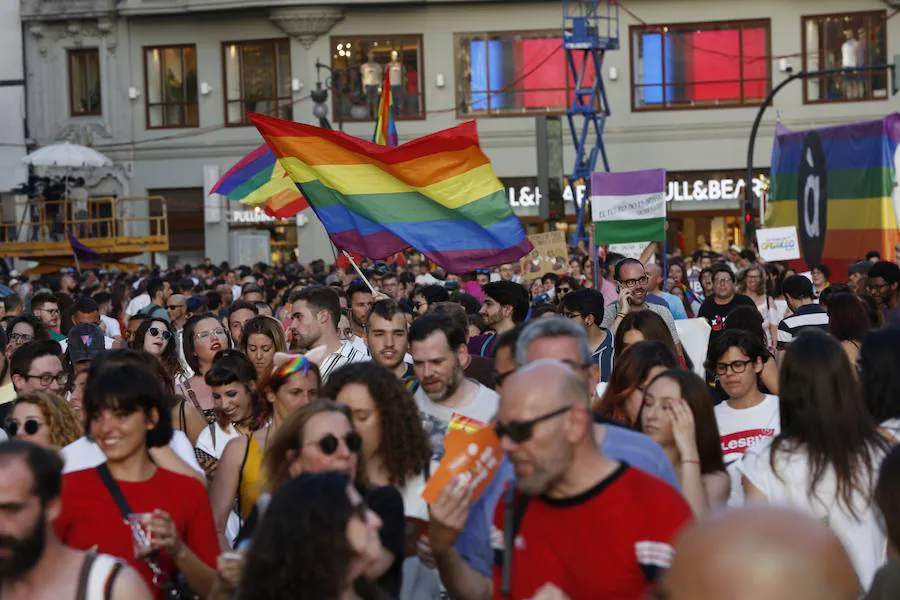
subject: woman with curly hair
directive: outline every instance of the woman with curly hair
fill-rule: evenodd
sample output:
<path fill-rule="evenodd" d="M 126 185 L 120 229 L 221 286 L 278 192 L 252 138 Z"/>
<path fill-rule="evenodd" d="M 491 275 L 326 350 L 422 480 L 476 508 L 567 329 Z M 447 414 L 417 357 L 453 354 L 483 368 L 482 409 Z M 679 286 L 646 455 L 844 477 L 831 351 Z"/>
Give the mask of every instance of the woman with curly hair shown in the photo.
<path fill-rule="evenodd" d="M 10 438 L 19 438 L 36 444 L 45 448 L 57 451 L 81 437 L 83 433 L 83 426 L 74 411 L 64 399 L 53 393 L 41 390 L 35 390 L 20 394 L 16 400 L 11 415 L 4 426 Z"/>
<path fill-rule="evenodd" d="M 240 346 L 241 351 L 251 360 L 257 372 L 257 376 L 260 380 L 264 375 L 270 372 L 274 361 L 275 353 L 286 352 L 287 348 L 284 328 L 278 320 L 272 317 L 264 315 L 259 315 L 246 322 L 243 329 Z"/>
<path fill-rule="evenodd" d="M 131 349 L 143 350 L 158 358 L 166 369 L 169 378 L 173 383 L 184 377 L 179 357 L 177 337 L 174 327 L 169 323 L 161 319 L 151 318 L 143 321 L 137 330 L 130 344 Z"/>
<path fill-rule="evenodd" d="M 333 472 L 303 474 L 287 482 L 273 498 L 248 556 L 246 567 L 235 598 L 239 600 L 280 600 L 287 597 L 297 600 L 340 600 L 346 598 L 377 600 L 388 597 L 366 576 L 366 568 L 383 551 L 378 533 L 382 523 L 377 514 L 369 508 L 346 474 Z"/>

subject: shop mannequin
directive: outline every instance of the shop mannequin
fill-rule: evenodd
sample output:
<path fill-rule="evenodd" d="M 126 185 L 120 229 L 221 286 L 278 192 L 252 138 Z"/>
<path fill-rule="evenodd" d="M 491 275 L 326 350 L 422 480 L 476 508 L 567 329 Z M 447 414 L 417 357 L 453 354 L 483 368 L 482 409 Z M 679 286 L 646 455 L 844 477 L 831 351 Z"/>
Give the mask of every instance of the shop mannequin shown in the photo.
<path fill-rule="evenodd" d="M 849 29 L 844 31 L 845 41 L 841 47 L 841 68 L 845 69 L 858 67 L 858 52 L 859 42 L 855 39 L 853 30 Z M 843 79 L 843 89 L 845 98 L 854 99 L 859 97 L 859 77 L 857 73 L 846 73 Z"/>
<path fill-rule="evenodd" d="M 856 64 L 860 67 L 868 65 L 868 43 L 866 30 L 860 27 L 857 31 Z M 867 97 L 868 93 L 867 86 L 868 88 L 869 73 L 859 73 L 860 88 L 859 91 L 861 97 Z"/>
<path fill-rule="evenodd" d="M 375 52 L 370 50 L 367 57 L 369 59 L 360 68 L 363 89 L 367 102 L 370 117 L 374 117 L 375 112 L 377 108 L 380 87 L 383 75 L 383 67 L 375 61 Z"/>
<path fill-rule="evenodd" d="M 389 72 L 389 77 L 394 106 L 395 115 L 399 115 L 399 107 L 403 104 L 404 84 L 405 74 L 403 65 L 399 58 L 399 52 L 396 50 L 391 50 L 391 61 L 388 66 Z"/>

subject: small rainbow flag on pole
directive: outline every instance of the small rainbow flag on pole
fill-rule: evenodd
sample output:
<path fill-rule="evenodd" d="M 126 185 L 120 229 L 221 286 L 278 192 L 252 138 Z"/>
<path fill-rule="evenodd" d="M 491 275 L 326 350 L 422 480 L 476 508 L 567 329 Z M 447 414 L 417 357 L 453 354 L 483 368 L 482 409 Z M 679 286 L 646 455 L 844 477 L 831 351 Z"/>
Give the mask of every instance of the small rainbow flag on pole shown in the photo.
<path fill-rule="evenodd" d="M 376 144 L 334 131 L 252 113 L 248 116 L 272 149 L 289 176 L 300 188 L 337 248 L 375 259 L 383 258 L 412 247 L 449 272 L 462 273 L 489 266 L 516 261 L 533 249 L 521 224 L 511 210 L 504 187 L 493 172 L 490 161 L 480 148 L 475 122 L 470 122 L 392 147 Z"/>
<path fill-rule="evenodd" d="M 373 143 L 381 145 L 394 147 L 398 145 L 398 136 L 396 128 L 392 90 L 389 77 L 389 70 L 385 68 L 382 86 L 382 91 L 378 107 L 376 124 L 373 139 Z"/>
<path fill-rule="evenodd" d="M 276 159 L 274 154 L 268 146 L 262 145 L 243 158 L 223 175 L 210 192 L 222 194 L 231 200 L 253 205 L 264 204 L 265 213 L 276 218 L 290 218 L 309 206 L 296 186 Z"/>

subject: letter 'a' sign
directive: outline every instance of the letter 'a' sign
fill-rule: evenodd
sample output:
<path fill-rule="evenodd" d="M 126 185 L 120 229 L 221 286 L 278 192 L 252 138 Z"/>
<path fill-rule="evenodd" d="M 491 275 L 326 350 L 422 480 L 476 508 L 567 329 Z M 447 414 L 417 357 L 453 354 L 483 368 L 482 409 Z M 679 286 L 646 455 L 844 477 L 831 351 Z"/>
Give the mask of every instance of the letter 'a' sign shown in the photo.
<path fill-rule="evenodd" d="M 761 229 L 756 231 L 757 241 L 760 257 L 769 262 L 799 259 L 801 257 L 797 231 L 795 226 Z"/>
<path fill-rule="evenodd" d="M 827 223 L 827 172 L 826 159 L 820 137 L 815 131 L 809 131 L 805 137 L 798 173 L 798 194 L 797 203 L 800 244 L 804 260 L 810 267 L 820 264 L 824 252 Z"/>

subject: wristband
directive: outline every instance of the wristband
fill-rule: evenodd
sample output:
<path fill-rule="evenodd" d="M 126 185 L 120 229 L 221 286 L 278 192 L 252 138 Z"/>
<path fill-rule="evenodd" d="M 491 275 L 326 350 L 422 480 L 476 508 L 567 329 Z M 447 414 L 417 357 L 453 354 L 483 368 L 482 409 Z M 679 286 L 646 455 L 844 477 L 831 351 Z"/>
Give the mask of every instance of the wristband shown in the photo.
<path fill-rule="evenodd" d="M 618 312 L 616 316 L 619 318 L 624 318 L 626 315 L 627 317 L 627 313 L 619 312 Z"/>
<path fill-rule="evenodd" d="M 700 465 L 700 461 L 698 460 L 688 459 L 684 459 L 680 462 L 683 464 L 693 464 Z"/>

